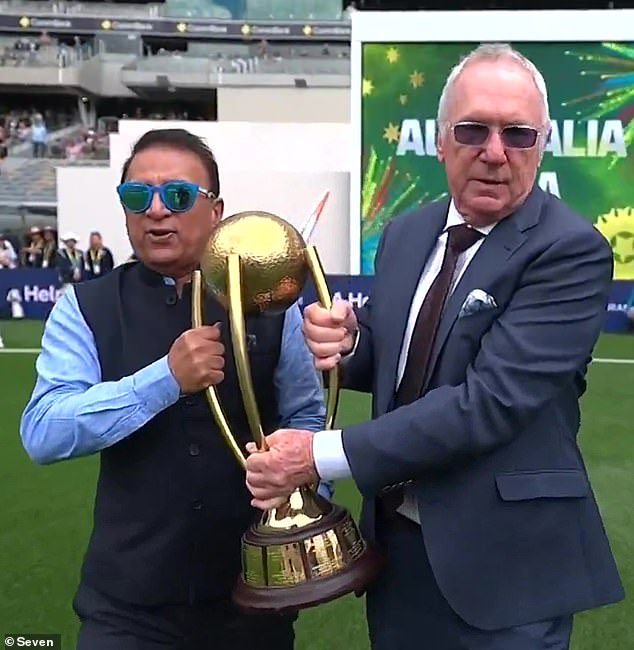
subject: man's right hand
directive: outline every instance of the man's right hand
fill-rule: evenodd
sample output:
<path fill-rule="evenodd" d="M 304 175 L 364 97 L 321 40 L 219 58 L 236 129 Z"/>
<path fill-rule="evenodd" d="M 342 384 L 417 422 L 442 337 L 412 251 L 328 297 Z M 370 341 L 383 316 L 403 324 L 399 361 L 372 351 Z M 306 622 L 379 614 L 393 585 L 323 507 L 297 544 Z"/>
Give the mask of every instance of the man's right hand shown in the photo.
<path fill-rule="evenodd" d="M 340 300 L 334 302 L 330 311 L 315 303 L 311 304 L 304 309 L 304 322 L 303 329 L 306 342 L 315 359 L 315 364 L 318 370 L 327 371 L 335 367 L 339 362 L 342 356 L 352 351 L 358 327 L 357 319 L 351 303 Z"/>
<path fill-rule="evenodd" d="M 211 385 L 219 384 L 224 378 L 224 356 L 225 348 L 221 341 L 221 335 L 220 326 L 218 324 L 211 326 L 204 326 L 188 330 L 182 334 L 174 341 L 168 354 L 168 364 L 183 393 L 194 393 L 205 389 Z"/>

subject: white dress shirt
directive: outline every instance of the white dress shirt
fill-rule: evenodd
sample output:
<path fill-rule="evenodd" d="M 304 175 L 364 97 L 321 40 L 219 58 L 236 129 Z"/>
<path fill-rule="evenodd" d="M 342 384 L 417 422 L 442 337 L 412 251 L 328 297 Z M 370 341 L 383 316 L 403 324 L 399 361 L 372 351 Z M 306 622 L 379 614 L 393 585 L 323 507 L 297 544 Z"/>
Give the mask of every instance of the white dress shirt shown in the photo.
<path fill-rule="evenodd" d="M 466 223 L 464 218 L 460 215 L 451 201 L 448 211 L 445 227 L 426 263 L 420 278 L 419 283 L 411 304 L 397 369 L 396 389 L 403 378 L 409 348 L 417 317 L 424 300 L 435 278 L 440 272 L 447 243 L 449 227 Z M 316 433 L 313 440 L 313 453 L 315 465 L 319 476 L 324 480 L 333 480 L 350 477 L 350 468 L 342 445 L 341 430 L 327 430 Z M 454 289 L 468 265 L 477 252 L 485 238 L 480 238 L 476 243 L 459 256 L 450 291 Z M 403 514 L 418 522 L 418 513 L 414 495 L 406 490 L 403 504 L 398 510 Z M 476 228 L 486 236 L 496 224 Z"/>

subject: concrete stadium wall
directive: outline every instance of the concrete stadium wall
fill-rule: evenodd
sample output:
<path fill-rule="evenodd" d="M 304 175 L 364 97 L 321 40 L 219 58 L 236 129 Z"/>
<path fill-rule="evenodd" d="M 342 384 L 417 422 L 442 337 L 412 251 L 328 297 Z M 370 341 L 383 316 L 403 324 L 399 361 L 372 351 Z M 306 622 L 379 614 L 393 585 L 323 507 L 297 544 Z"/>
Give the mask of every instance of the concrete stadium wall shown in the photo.
<path fill-rule="evenodd" d="M 299 123 L 295 122 L 277 123 L 237 121 L 208 122 L 122 120 L 119 124 L 119 133 L 110 136 L 110 164 L 120 169 L 136 140 L 149 130 L 159 128 L 183 128 L 205 139 L 214 152 L 222 173 L 228 170 L 247 171 L 340 171 L 349 172 L 353 165 L 359 164 L 359 155 L 353 155 L 350 125 L 346 123 Z"/>
<path fill-rule="evenodd" d="M 321 122 L 348 123 L 350 119 L 350 87 L 334 88 L 275 88 L 253 87 L 249 88 L 233 87 L 219 87 L 217 93 L 218 121 L 285 122 Z"/>

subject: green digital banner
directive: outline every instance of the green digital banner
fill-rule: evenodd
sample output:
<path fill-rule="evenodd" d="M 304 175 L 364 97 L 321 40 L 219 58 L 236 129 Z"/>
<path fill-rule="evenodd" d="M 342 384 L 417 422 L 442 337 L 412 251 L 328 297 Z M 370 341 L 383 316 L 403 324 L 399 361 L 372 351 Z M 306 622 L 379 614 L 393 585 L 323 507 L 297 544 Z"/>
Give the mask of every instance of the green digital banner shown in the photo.
<path fill-rule="evenodd" d="M 548 87 L 552 132 L 538 175 L 539 186 L 559 196 L 596 226 L 612 244 L 615 261 L 615 279 L 634 280 L 634 43 L 542 43 L 513 44 L 515 48 L 531 59 L 543 74 Z M 444 168 L 437 160 L 435 142 L 437 105 L 443 85 L 452 67 L 474 48 L 474 43 L 362 43 L 362 139 L 360 263 L 361 274 L 372 274 L 376 248 L 383 226 L 396 214 L 446 195 L 447 186 Z"/>

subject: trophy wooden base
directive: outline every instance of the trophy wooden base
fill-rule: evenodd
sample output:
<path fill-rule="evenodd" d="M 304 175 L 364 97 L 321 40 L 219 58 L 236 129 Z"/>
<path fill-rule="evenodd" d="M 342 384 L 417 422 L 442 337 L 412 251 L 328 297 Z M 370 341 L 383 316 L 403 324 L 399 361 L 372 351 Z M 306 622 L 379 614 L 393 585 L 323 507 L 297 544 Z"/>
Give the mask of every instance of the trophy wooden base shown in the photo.
<path fill-rule="evenodd" d="M 243 536 L 243 570 L 233 593 L 233 602 L 242 609 L 251 612 L 292 612 L 322 604 L 350 593 L 362 594 L 365 588 L 378 574 L 382 566 L 381 558 L 363 539 L 351 515 L 338 505 L 332 504 L 313 493 L 309 495 L 322 512 L 318 518 L 306 517 L 310 523 L 288 527 L 274 528 L 270 517 L 251 527 Z M 279 520 L 286 527 L 289 522 L 282 516 Z M 296 513 L 290 520 L 297 522 L 298 517 Z"/>

